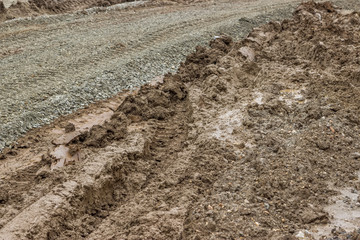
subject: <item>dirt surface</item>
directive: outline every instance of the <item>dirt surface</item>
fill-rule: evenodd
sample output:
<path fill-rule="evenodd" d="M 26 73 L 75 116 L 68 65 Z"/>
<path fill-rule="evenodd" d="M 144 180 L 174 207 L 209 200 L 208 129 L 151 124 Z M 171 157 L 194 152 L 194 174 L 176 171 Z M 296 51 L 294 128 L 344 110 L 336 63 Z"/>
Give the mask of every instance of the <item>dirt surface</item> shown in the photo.
<path fill-rule="evenodd" d="M 0 24 L 0 83 L 2 87 L 0 94 L 0 149 L 9 145 L 21 135 L 32 128 L 47 124 L 56 117 L 70 113 L 95 101 L 113 96 L 123 89 L 132 89 L 150 81 L 154 78 L 170 71 L 174 72 L 179 64 L 199 44 L 206 45 L 210 39 L 223 33 L 239 38 L 249 33 L 253 27 L 264 23 L 270 19 L 282 19 L 290 15 L 297 1 L 289 0 L 265 1 L 261 0 L 249 2 L 237 1 L 224 1 L 190 4 L 146 6 L 146 2 L 136 1 L 113 6 L 102 9 L 91 9 L 73 13 L 12 20 Z"/>
<path fill-rule="evenodd" d="M 126 92 L 55 121 L 52 125 L 31 131 L 12 148 L 7 148 L 0 157 L 0 238 L 5 239 L 266 239 L 310 239 L 328 235 L 327 239 L 360 239 L 360 220 L 356 215 L 359 211 L 360 131 L 359 57 L 360 53 L 360 13 L 335 9 L 330 3 L 316 4 L 311 2 L 299 5 L 292 19 L 279 22 L 271 22 L 255 29 L 243 40 L 236 42 L 229 37 L 220 36 L 211 41 L 209 48 L 198 46 L 196 51 L 188 56 L 177 72 L 156 80 L 161 83 L 142 86 L 140 90 Z M 336 197 L 341 200 L 346 211 L 354 213 L 354 219 L 346 218 L 347 225 L 342 225 L 335 213 L 340 209 L 329 211 Z M 343 189 L 348 189 L 351 194 L 342 201 Z M 322 233 L 323 226 L 341 226 Z"/>
<path fill-rule="evenodd" d="M 164 3 L 160 1 L 136 1 L 113 5 L 109 7 L 98 7 L 54 15 L 43 15 L 31 18 L 19 18 L 0 23 L 0 116 L 0 151 L 5 146 L 9 146 L 19 137 L 31 129 L 51 122 L 54 118 L 70 113 L 95 101 L 113 96 L 123 89 L 132 89 L 150 81 L 156 77 L 176 70 L 180 62 L 199 44 L 206 45 L 211 38 L 224 34 L 240 39 L 248 34 L 252 28 L 272 20 L 282 20 L 289 17 L 300 0 L 252 1 L 207 1 L 196 3 Z M 360 8 L 359 0 L 337 0 L 336 4 L 352 9 Z M 67 1 L 58 1 L 59 4 Z"/>

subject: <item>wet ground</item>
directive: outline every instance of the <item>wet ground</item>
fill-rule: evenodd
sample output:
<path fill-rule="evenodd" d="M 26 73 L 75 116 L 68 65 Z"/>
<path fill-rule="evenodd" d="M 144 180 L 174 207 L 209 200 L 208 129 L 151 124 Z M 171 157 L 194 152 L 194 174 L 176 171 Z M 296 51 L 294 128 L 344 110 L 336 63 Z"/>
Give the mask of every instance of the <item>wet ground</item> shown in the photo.
<path fill-rule="evenodd" d="M 299 5 L 292 19 L 279 22 L 272 22 L 254 29 L 247 37 L 237 42 L 226 36 L 217 36 L 210 42 L 209 47 L 197 47 L 195 52 L 189 55 L 176 73 L 158 77 L 159 83 L 143 86 L 137 91 L 125 92 L 105 101 L 99 102 L 40 129 L 32 130 L 13 147 L 5 149 L 1 156 L 0 207 L 0 237 L 7 239 L 245 239 L 360 239 L 359 227 L 360 113 L 359 99 L 360 13 L 335 8 L 329 3 L 317 4 L 310 2 Z"/>

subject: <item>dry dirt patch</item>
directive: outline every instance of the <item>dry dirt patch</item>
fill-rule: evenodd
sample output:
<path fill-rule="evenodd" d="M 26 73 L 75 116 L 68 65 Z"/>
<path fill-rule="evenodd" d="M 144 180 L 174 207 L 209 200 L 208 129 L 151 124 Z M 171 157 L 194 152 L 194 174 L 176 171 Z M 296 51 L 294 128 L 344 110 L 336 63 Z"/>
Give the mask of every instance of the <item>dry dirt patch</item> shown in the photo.
<path fill-rule="evenodd" d="M 330 4 L 309 2 L 299 6 L 292 19 L 281 22 L 272 22 L 256 29 L 244 40 L 237 42 L 226 36 L 215 37 L 210 44 L 210 48 L 198 47 L 195 53 L 189 55 L 176 74 L 165 76 L 164 83 L 156 86 L 145 85 L 135 94 L 130 94 L 121 99 L 110 120 L 63 142 L 45 142 L 38 132 L 31 133 L 12 149 L 7 149 L 2 156 L 4 162 L 11 165 L 26 151 L 40 154 L 40 160 L 28 167 L 21 167 L 6 175 L 1 183 L 0 201 L 1 209 L 0 235 L 6 239 L 25 238 L 151 239 L 286 239 L 311 238 L 315 226 L 328 224 L 334 220 L 325 208 L 339 192 L 335 189 L 350 188 L 353 194 L 359 195 L 360 145 L 359 65 L 360 47 L 360 16 L 358 12 L 341 11 Z M 59 161 L 52 153 L 59 144 L 65 144 L 71 155 L 81 154 L 81 159 L 66 162 L 64 167 L 51 172 L 50 166 Z M 358 229 L 335 229 L 332 234 L 341 239 L 359 239 Z M 35 148 L 39 141 L 45 149 Z M 72 134 L 74 129 L 67 131 L 60 134 Z M 352 203 L 355 210 L 359 208 L 359 204 Z M 75 131 L 80 127 L 74 122 Z"/>

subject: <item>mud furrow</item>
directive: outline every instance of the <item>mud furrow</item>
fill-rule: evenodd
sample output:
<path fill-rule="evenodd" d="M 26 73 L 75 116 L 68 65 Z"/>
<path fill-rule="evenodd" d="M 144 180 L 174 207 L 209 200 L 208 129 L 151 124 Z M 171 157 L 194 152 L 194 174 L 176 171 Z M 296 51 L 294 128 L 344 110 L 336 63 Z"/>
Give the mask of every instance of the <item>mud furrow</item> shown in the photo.
<path fill-rule="evenodd" d="M 102 219 L 105 213 L 110 209 L 113 202 L 113 193 L 118 189 L 124 187 L 123 182 L 127 182 L 123 178 L 127 175 L 126 172 L 133 165 L 131 161 L 127 160 L 128 156 L 142 154 L 143 146 L 139 140 L 136 140 L 137 135 L 127 140 L 128 143 L 137 144 L 132 147 L 135 151 L 133 152 L 122 153 L 121 148 L 127 148 L 132 145 L 112 148 L 116 152 L 116 156 L 107 154 L 107 161 L 100 162 L 89 160 L 82 168 L 83 174 L 73 179 L 68 180 L 54 188 L 47 194 L 23 210 L 0 230 L 0 236 L 4 239 L 52 238 L 57 236 L 60 232 L 68 230 L 68 227 L 72 228 L 77 225 L 72 226 L 67 224 L 75 218 L 88 214 L 88 218 Z M 71 206 L 76 207 L 77 211 L 73 212 L 56 213 Z M 87 233 L 84 229 L 84 232 L 77 232 L 79 237 Z M 28 219 L 29 214 L 34 218 Z M 89 208 L 89 204 L 94 207 Z M 44 233 L 44 228 L 48 229 Z"/>
<path fill-rule="evenodd" d="M 42 197 L 31 204 L 23 202 L 20 204 L 29 206 L 18 210 L 18 214 L 14 216 L 3 215 L 3 219 L 8 219 L 2 222 L 3 227 L 0 232 L 0 236 L 6 239 L 24 239 L 30 236 L 40 238 L 76 238 L 85 237 L 95 229 L 107 215 L 109 211 L 114 210 L 115 206 L 119 206 L 128 202 L 136 192 L 153 184 L 155 177 L 169 165 L 174 163 L 165 156 L 169 149 L 173 148 L 178 149 L 186 136 L 186 123 L 187 115 L 177 113 L 188 113 L 185 104 L 177 104 L 168 114 L 176 114 L 166 122 L 156 120 L 150 124 L 148 128 L 141 128 L 131 127 L 129 137 L 122 143 L 111 144 L 106 151 L 110 150 L 112 154 L 105 154 L 106 162 L 93 159 L 104 151 L 98 152 L 87 151 L 80 153 L 86 160 L 83 166 L 79 166 L 74 168 L 82 171 L 83 175 L 71 179 L 58 172 L 53 175 L 34 174 L 38 169 L 30 172 L 26 169 L 29 182 L 34 181 L 35 176 L 40 177 L 39 184 L 45 185 L 43 179 L 48 181 L 55 180 L 56 187 L 51 189 L 48 193 L 43 193 Z M 73 205 L 78 211 L 56 214 L 57 209 L 63 209 Z M 57 194 L 59 188 L 65 190 L 70 187 L 69 192 L 64 199 L 62 192 L 60 198 Z M 28 213 L 36 218 L 36 224 L 26 220 Z M 16 201 L 20 203 L 21 199 L 12 198 L 12 202 L 6 201 L 8 208 Z M 63 176 L 63 184 L 57 181 L 61 175 Z M 158 139 L 160 135 L 165 137 L 165 141 Z M 162 115 L 155 115 L 154 118 L 163 118 Z M 179 124 L 174 127 L 173 122 L 177 122 Z M 136 151 L 128 151 L 134 147 Z M 155 113 L 149 112 L 150 117 Z M 21 189 L 19 181 L 17 187 Z M 27 198 L 28 202 L 34 198 Z M 22 224 L 21 230 L 18 224 Z M 48 230 L 44 231 L 45 225 Z M 142 134 L 145 130 L 146 134 Z M 42 210 L 39 206 L 43 206 Z"/>

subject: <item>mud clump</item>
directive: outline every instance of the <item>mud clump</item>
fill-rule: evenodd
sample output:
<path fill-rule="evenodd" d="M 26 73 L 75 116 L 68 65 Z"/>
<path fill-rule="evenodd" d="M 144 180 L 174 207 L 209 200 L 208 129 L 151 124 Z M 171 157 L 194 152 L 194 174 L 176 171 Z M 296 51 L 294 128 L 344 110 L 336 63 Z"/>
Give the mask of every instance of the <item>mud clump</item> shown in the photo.
<path fill-rule="evenodd" d="M 126 136 L 127 132 L 127 117 L 123 114 L 114 114 L 110 121 L 101 126 L 97 125 L 93 126 L 89 131 L 81 134 L 72 140 L 69 144 L 70 148 L 78 150 L 81 149 L 81 145 L 92 147 L 96 147 L 98 148 L 106 146 L 110 142 L 122 139 Z M 77 152 L 76 150 L 71 152 Z"/>
<path fill-rule="evenodd" d="M 127 126 L 132 123 L 138 123 L 144 121 L 154 120 L 163 121 L 167 120 L 176 114 L 175 109 L 177 104 L 185 100 L 187 96 L 187 91 L 185 85 L 179 81 L 178 82 L 173 80 L 171 75 L 165 76 L 163 85 L 158 88 L 154 88 L 148 85 L 142 86 L 137 96 L 128 96 L 118 108 L 115 112 L 110 121 L 101 126 L 99 125 L 94 126 L 87 132 L 80 135 L 70 142 L 69 146 L 73 149 L 75 145 L 79 144 L 90 147 L 104 147 L 113 141 L 123 139 L 127 134 Z M 81 149 L 82 147 L 77 146 L 76 149 Z"/>
<path fill-rule="evenodd" d="M 175 237 L 184 239 L 297 239 L 306 234 L 311 238 L 318 226 L 336 222 L 325 209 L 342 188 L 349 188 L 354 195 L 360 191 L 358 154 L 360 146 L 360 105 L 359 85 L 360 27 L 360 14 L 356 12 L 345 13 L 327 3 L 308 2 L 300 5 L 293 18 L 282 22 L 271 22 L 254 30 L 243 40 L 235 42 L 223 35 L 211 40 L 209 48 L 199 47 L 181 65 L 177 73 L 165 75 L 164 83 L 156 86 L 145 85 L 135 94 L 129 94 L 118 107 L 109 121 L 77 136 L 66 145 L 72 154 L 81 152 L 81 160 L 72 166 L 65 166 L 62 170 L 69 180 L 58 180 L 62 185 L 48 194 L 59 194 L 55 197 L 46 195 L 41 199 L 67 197 L 57 205 L 66 206 L 57 210 L 51 207 L 40 213 L 33 209 L 13 209 L 5 192 L 1 192 L 0 204 L 11 211 L 2 213 L 0 234 L 27 234 L 33 238 L 52 237 L 56 238 L 123 239 L 170 239 Z M 23 206 L 28 206 L 33 193 L 44 191 L 56 181 L 46 175 L 43 185 L 29 189 L 20 184 L 16 186 L 21 194 Z M 325 238 L 348 236 L 352 239 L 359 238 L 355 228 L 325 233 Z M 25 213 L 48 214 L 46 220 L 27 224 L 20 221 Z M 47 165 L 43 164 L 17 176 L 33 178 Z M 15 226 L 16 221 L 21 222 L 21 227 Z M 3 184 L 4 189 L 9 189 L 8 185 Z"/>
<path fill-rule="evenodd" d="M 65 131 L 65 133 L 69 133 L 75 131 L 75 125 L 71 123 L 70 123 L 66 125 L 64 129 Z"/>
<path fill-rule="evenodd" d="M 142 87 L 139 93 L 139 96 L 131 96 L 127 97 L 121 106 L 116 110 L 125 114 L 130 117 L 132 121 L 144 121 L 152 119 L 160 120 L 164 120 L 175 113 L 171 109 L 177 102 L 185 99 L 187 95 L 187 91 L 183 83 L 171 81 L 172 80 L 167 79 L 172 76 L 165 76 L 164 83 L 161 89 L 154 89 L 147 87 Z"/>
<path fill-rule="evenodd" d="M 2 14 L 6 12 L 6 9 L 3 2 L 0 2 L 0 14 Z"/>

